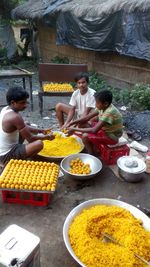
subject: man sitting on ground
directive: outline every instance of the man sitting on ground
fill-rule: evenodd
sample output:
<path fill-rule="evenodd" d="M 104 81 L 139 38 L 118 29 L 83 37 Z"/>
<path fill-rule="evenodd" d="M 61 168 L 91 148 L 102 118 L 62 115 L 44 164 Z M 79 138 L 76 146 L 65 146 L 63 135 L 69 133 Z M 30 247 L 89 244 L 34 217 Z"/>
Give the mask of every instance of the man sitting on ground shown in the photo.
<path fill-rule="evenodd" d="M 75 76 L 75 80 L 77 89 L 73 93 L 70 100 L 69 105 L 67 105 L 63 103 L 58 103 L 56 106 L 56 115 L 58 119 L 60 127 L 65 128 L 69 126 L 69 124 L 74 117 L 79 118 L 80 118 L 89 114 L 95 107 L 95 100 L 94 96 L 95 90 L 92 89 L 88 87 L 89 79 L 89 77 L 87 73 L 80 72 Z M 64 122 L 64 114 L 68 115 L 67 116 L 65 123 Z"/>
<path fill-rule="evenodd" d="M 47 130 L 40 129 L 34 128 L 26 124 L 23 119 L 19 112 L 24 110 L 27 106 L 27 99 L 29 98 L 29 94 L 21 87 L 10 87 L 6 95 L 6 98 L 8 105 L 1 110 L 0 117 L 0 162 L 3 164 L 7 163 L 11 159 L 25 159 L 33 156 L 43 149 L 43 144 L 42 140 L 50 140 L 54 139 L 53 134 L 46 134 Z M 23 144 L 18 142 L 21 136 L 22 141 L 27 140 L 29 144 Z M 41 136 L 36 134 L 41 133 Z"/>

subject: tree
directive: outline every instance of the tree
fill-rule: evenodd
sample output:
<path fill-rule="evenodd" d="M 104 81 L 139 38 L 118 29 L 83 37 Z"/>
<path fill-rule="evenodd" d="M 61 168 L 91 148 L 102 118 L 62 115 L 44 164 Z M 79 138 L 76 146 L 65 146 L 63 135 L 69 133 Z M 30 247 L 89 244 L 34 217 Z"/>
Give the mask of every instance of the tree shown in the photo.
<path fill-rule="evenodd" d="M 10 19 L 11 17 L 11 10 L 17 6 L 18 2 L 18 0 L 1 0 L 0 3 L 0 11 L 1 19 Z"/>
<path fill-rule="evenodd" d="M 10 23 L 11 15 L 11 10 L 18 4 L 18 0 L 1 0 L 0 3 L 0 26 L 1 24 L 0 31 L 0 57 L 1 59 L 8 58 L 10 59 L 11 58 L 16 54 L 16 43 L 14 35 L 13 30 Z"/>
<path fill-rule="evenodd" d="M 0 0 L 0 26 L 1 24 L 0 31 L 0 58 L 2 58 L 6 57 L 10 59 L 11 58 L 16 54 L 17 50 L 16 42 L 11 24 L 11 10 L 16 7 L 16 6 L 24 3 L 28 1 L 26 0 Z"/>
<path fill-rule="evenodd" d="M 29 0 L 0 0 L 0 15 L 1 19 L 10 19 L 11 17 L 11 10 L 16 7 L 16 6 L 24 3 L 28 1 Z"/>

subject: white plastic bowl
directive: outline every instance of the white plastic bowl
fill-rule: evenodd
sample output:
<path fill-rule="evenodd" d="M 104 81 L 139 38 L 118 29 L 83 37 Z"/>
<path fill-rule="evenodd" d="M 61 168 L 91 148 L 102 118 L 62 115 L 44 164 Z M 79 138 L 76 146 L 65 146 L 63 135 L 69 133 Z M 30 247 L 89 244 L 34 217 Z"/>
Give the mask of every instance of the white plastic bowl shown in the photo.
<path fill-rule="evenodd" d="M 124 208 L 132 213 L 134 217 L 141 220 L 143 222 L 143 226 L 146 230 L 150 231 L 150 220 L 147 215 L 146 215 L 141 211 L 137 208 L 127 203 L 117 200 L 113 199 L 102 198 L 98 199 L 93 199 L 82 203 L 73 209 L 66 218 L 63 228 L 63 238 L 67 249 L 71 255 L 79 265 L 83 267 L 87 267 L 86 265 L 81 262 L 75 254 L 71 246 L 68 233 L 69 229 L 70 226 L 73 220 L 78 214 L 82 212 L 82 210 L 88 208 L 92 206 L 99 205 L 107 205 L 111 206 L 113 205 L 118 206 Z"/>

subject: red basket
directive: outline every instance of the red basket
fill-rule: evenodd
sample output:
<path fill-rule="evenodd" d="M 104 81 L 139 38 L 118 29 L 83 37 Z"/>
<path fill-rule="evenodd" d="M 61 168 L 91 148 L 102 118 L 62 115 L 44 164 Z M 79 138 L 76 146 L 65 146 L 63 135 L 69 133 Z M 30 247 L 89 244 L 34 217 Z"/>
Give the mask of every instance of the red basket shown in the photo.
<path fill-rule="evenodd" d="M 118 158 L 122 156 L 129 155 L 130 150 L 128 146 L 126 145 L 125 145 L 114 147 L 113 148 L 103 144 L 100 144 L 99 148 L 100 152 L 100 158 L 106 162 L 106 164 L 111 165 L 117 164 L 116 163 Z"/>
<path fill-rule="evenodd" d="M 27 205 L 40 206 L 47 206 L 49 203 L 52 197 L 52 194 L 50 193 L 29 192 L 23 191 L 12 191 L 2 190 L 2 198 L 3 202 L 8 203 L 14 203 Z"/>

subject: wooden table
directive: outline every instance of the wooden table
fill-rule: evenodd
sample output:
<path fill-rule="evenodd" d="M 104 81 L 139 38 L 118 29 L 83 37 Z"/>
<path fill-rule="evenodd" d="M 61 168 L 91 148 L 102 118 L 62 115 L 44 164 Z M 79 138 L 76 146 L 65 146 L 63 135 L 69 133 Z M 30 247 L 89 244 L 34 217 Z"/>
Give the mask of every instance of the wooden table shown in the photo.
<path fill-rule="evenodd" d="M 46 96 L 71 96 L 72 92 L 45 92 L 43 89 L 43 84 L 48 82 L 59 83 L 68 83 L 73 82 L 76 74 L 80 72 L 87 72 L 87 65 L 85 64 L 63 64 L 45 63 L 39 63 L 38 70 L 39 68 L 39 74 L 40 90 L 38 94 L 39 98 L 39 103 L 40 113 L 42 117 L 43 109 L 43 97 Z"/>
<path fill-rule="evenodd" d="M 0 70 L 0 79 L 6 79 L 21 78 L 23 82 L 23 88 L 26 89 L 26 84 L 25 79 L 28 78 L 29 82 L 30 95 L 31 107 L 32 112 L 33 110 L 33 104 L 32 87 L 32 75 L 34 74 L 23 69 L 19 69 L 18 67 L 18 69 L 2 70 Z"/>

